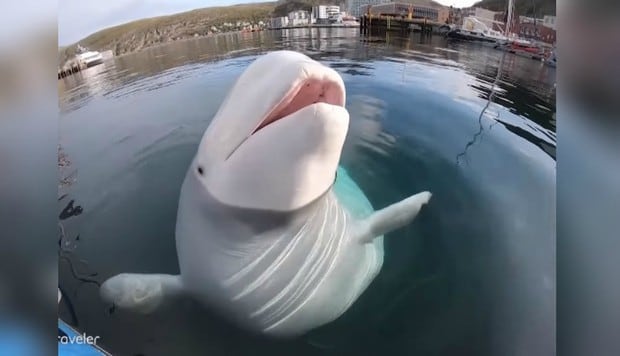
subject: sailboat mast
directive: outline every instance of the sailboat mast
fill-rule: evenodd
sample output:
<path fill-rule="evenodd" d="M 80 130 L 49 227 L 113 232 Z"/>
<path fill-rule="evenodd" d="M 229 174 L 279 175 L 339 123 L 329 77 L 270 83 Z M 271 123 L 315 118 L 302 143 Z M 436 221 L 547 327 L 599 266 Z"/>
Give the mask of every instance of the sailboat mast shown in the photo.
<path fill-rule="evenodd" d="M 506 21 L 505 28 L 505 37 L 509 37 L 510 32 L 512 23 L 514 0 L 508 0 L 508 5 Z"/>

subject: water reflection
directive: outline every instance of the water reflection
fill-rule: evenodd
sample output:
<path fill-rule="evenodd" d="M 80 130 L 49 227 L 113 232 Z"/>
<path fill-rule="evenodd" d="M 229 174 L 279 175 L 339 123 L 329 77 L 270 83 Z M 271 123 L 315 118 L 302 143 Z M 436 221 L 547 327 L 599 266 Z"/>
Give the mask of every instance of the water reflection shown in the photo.
<path fill-rule="evenodd" d="M 326 61 L 346 74 L 373 76 L 373 61 L 391 60 L 419 62 L 462 69 L 480 80 L 475 86 L 483 98 L 487 98 L 492 88 L 482 85 L 489 83 L 495 76 L 501 52 L 483 47 L 472 49 L 465 44 L 447 42 L 441 37 L 432 37 L 413 34 L 407 37 L 393 35 L 389 33 L 384 36 L 357 38 L 357 29 L 290 29 L 281 31 L 231 34 L 174 42 L 137 53 L 114 58 L 113 63 L 89 69 L 80 75 L 68 77 L 61 89 L 69 91 L 70 95 L 61 95 L 61 110 L 74 109 L 85 103 L 94 95 L 125 95 L 125 92 L 115 93 L 115 88 L 127 87 L 131 83 L 136 82 L 134 90 L 151 90 L 161 86 L 172 85 L 183 78 L 194 75 L 193 71 L 200 68 L 200 64 L 232 57 L 258 55 L 272 49 L 288 49 L 301 51 L 318 60 Z M 554 111 L 555 89 L 550 83 L 555 83 L 555 69 L 529 59 L 510 55 L 504 62 L 502 78 L 498 84 L 504 92 L 496 97 L 501 104 L 537 123 L 547 130 L 555 131 L 554 122 L 544 118 Z M 149 82 L 156 82 L 152 87 Z"/>

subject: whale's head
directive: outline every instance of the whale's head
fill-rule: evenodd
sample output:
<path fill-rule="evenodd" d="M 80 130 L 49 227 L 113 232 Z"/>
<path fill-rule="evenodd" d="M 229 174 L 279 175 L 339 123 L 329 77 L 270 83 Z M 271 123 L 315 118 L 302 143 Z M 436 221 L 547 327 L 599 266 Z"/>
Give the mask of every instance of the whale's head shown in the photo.
<path fill-rule="evenodd" d="M 276 51 L 265 55 L 254 61 L 237 80 L 204 134 L 188 175 L 220 202 L 237 207 L 278 211 L 291 211 L 302 207 L 324 194 L 333 184 L 344 141 L 348 130 L 349 116 L 345 108 L 345 88 L 341 77 L 336 71 L 300 53 L 288 51 Z"/>

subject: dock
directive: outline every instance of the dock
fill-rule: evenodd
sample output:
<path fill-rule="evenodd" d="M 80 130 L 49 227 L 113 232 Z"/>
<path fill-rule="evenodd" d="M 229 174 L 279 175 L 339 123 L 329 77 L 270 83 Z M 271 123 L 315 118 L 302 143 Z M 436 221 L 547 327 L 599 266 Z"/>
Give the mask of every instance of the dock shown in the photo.
<path fill-rule="evenodd" d="M 58 79 L 60 79 L 65 78 L 71 75 L 79 72 L 86 68 L 86 66 L 82 63 L 76 60 L 74 60 L 66 63 L 65 65 L 58 69 Z"/>
<path fill-rule="evenodd" d="M 412 31 L 420 31 L 424 33 L 429 33 L 436 32 L 437 29 L 444 24 L 424 18 L 410 18 L 406 16 L 398 15 L 380 15 L 364 14 L 360 19 L 360 32 L 363 34 L 368 34 L 376 32 L 383 32 L 390 31 L 406 33 Z"/>
<path fill-rule="evenodd" d="M 337 24 L 307 24 L 291 26 L 275 27 L 269 27 L 269 30 L 276 30 L 297 29 L 301 29 L 310 28 L 308 29 L 317 28 L 356 28 L 360 26 L 356 23 L 350 24 L 339 23 Z"/>
<path fill-rule="evenodd" d="M 82 47 L 81 47 L 84 54 L 88 55 L 88 58 L 82 58 L 78 55 L 66 61 L 63 65 L 59 66 L 58 71 L 58 80 L 65 78 L 88 68 L 94 66 L 101 64 L 107 60 L 111 60 L 114 56 L 113 50 L 107 50 L 102 52 L 94 51 L 87 51 Z"/>
<path fill-rule="evenodd" d="M 69 63 L 65 65 L 61 68 L 58 68 L 58 79 L 66 78 L 67 77 L 71 75 L 82 71 L 85 67 L 85 66 L 80 63 L 74 62 L 76 63 Z"/>

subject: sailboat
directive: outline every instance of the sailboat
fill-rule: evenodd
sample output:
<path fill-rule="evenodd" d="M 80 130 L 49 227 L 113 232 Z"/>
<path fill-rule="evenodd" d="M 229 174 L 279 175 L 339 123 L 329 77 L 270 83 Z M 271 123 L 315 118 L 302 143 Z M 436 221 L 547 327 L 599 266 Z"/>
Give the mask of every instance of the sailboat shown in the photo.
<path fill-rule="evenodd" d="M 505 29 L 505 35 L 508 39 L 507 41 L 496 46 L 495 48 L 506 51 L 516 55 L 537 60 L 544 60 L 546 56 L 543 48 L 528 40 L 520 38 L 516 35 L 510 32 L 514 11 L 514 0 L 509 0 L 508 3 L 507 15 Z"/>
<path fill-rule="evenodd" d="M 537 46 L 530 41 L 520 38 L 515 34 L 511 32 L 511 27 L 514 15 L 514 0 L 508 0 L 508 4 L 505 22 L 486 20 L 487 23 L 490 21 L 500 27 L 504 27 L 503 32 L 492 29 L 484 22 L 474 16 L 464 17 L 462 26 L 454 28 L 447 32 L 446 36 L 453 39 L 469 41 L 482 43 L 493 47 L 497 49 L 504 50 L 519 55 L 536 59 L 540 59 L 544 57 L 544 53 L 541 48 Z"/>
<path fill-rule="evenodd" d="M 449 38 L 453 39 L 477 42 L 494 46 L 500 44 L 508 43 L 508 37 L 507 37 L 499 31 L 494 30 L 474 16 L 470 16 L 463 19 L 463 25 L 457 28 L 452 29 L 445 34 Z M 494 22 L 498 23 L 500 22 L 494 21 Z"/>

